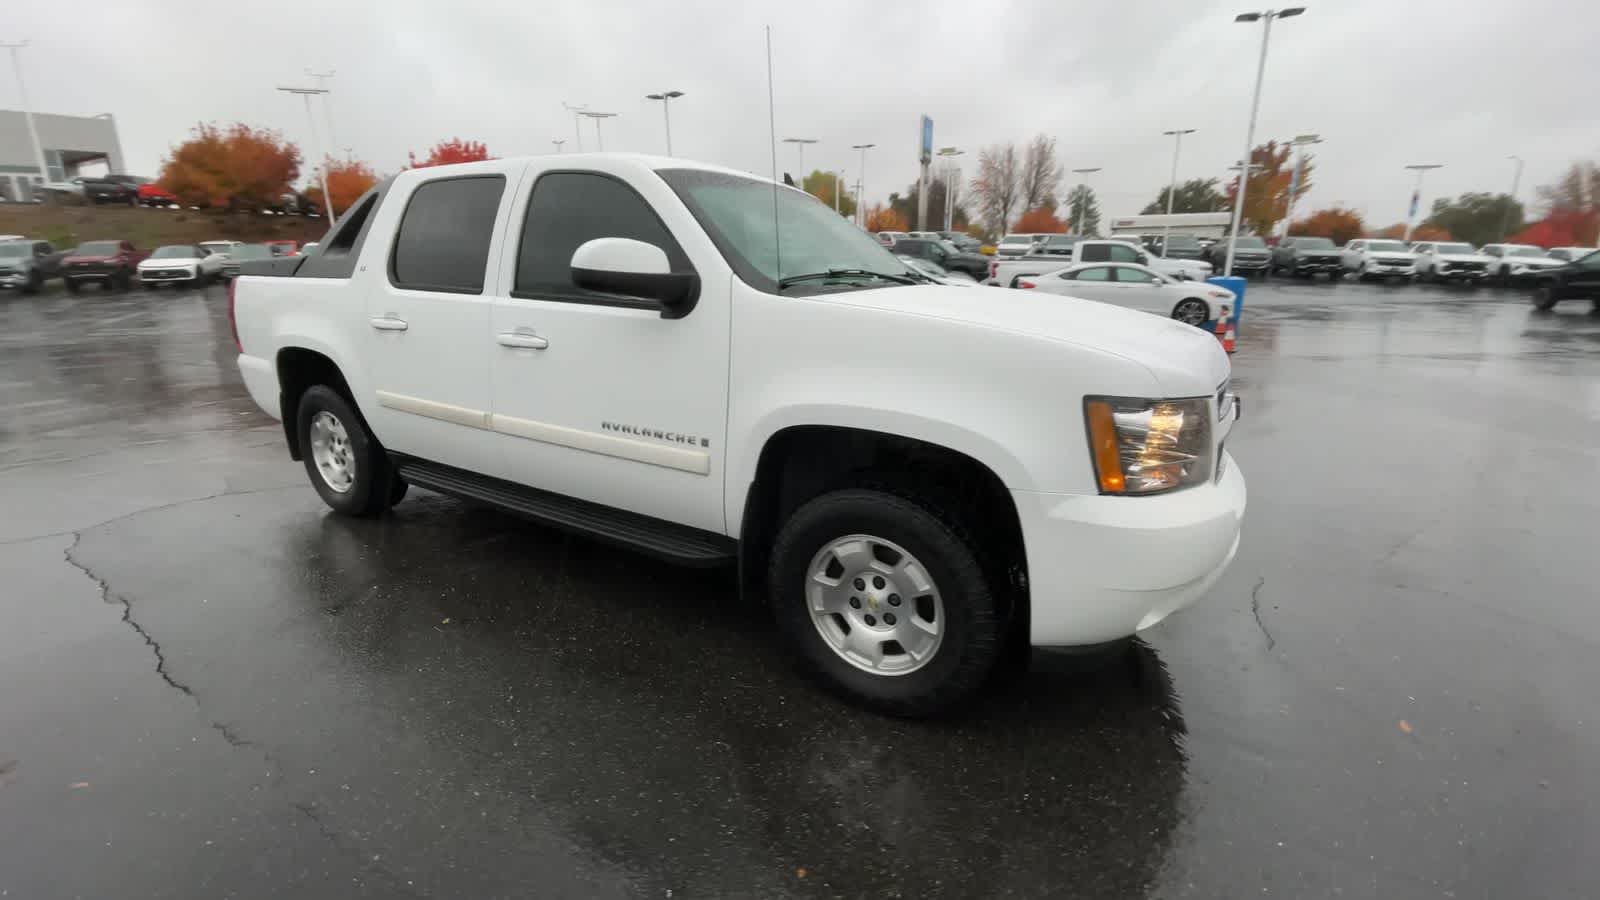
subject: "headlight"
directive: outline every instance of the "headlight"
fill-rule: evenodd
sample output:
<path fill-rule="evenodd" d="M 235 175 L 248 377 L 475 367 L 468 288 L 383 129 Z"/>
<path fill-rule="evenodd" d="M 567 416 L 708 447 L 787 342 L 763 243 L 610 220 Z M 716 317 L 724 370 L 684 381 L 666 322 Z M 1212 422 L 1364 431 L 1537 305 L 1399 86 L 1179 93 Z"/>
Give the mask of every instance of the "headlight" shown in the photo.
<path fill-rule="evenodd" d="M 1212 472 L 1211 397 L 1176 400 L 1156 400 L 1109 397 L 1086 397 L 1084 403 L 1091 451 L 1100 492 L 1104 494 L 1151 494 L 1205 482 Z"/>

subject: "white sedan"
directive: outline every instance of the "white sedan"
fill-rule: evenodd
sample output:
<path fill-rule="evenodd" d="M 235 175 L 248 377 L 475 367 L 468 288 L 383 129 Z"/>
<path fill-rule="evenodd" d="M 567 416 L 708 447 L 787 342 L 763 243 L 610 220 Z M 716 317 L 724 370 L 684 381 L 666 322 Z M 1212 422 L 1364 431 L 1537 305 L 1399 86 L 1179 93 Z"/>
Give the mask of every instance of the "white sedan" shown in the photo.
<path fill-rule="evenodd" d="M 1019 279 L 1017 287 L 1103 302 L 1169 317 L 1197 326 L 1209 321 L 1218 321 L 1231 316 L 1235 298 L 1233 292 L 1209 283 L 1174 279 L 1141 265 L 1129 263 L 1086 263 Z"/>
<path fill-rule="evenodd" d="M 194 245 L 166 245 L 158 248 L 146 259 L 137 265 L 138 279 L 143 286 L 155 288 L 164 283 L 182 284 L 192 286 L 201 286 L 220 277 L 225 259 L 223 254 L 211 253 Z"/>

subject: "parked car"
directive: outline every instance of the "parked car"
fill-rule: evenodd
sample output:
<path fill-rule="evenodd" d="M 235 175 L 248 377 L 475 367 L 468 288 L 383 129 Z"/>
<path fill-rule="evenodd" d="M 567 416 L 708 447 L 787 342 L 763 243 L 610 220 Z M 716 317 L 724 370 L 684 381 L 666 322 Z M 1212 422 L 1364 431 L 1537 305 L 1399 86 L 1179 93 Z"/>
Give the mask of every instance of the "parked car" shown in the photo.
<path fill-rule="evenodd" d="M 60 181 L 36 182 L 33 186 L 36 199 L 47 198 L 74 198 L 83 199 L 85 195 L 84 183 L 87 179 L 82 176 L 73 176 Z"/>
<path fill-rule="evenodd" d="M 137 188 L 110 177 L 102 178 L 85 178 L 81 181 L 84 198 L 89 202 L 99 206 L 108 203 L 133 206 L 138 204 Z"/>
<path fill-rule="evenodd" d="M 1180 279 L 1201 280 L 1210 277 L 1212 270 L 1208 263 L 1196 260 L 1154 258 L 1132 240 L 1114 239 L 1091 239 L 1072 236 L 1058 235 L 1034 253 L 1020 258 L 990 260 L 986 283 L 1018 288 L 1018 278 L 1057 270 L 1066 265 L 1089 262 L 1124 262 L 1147 266 L 1168 276 Z"/>
<path fill-rule="evenodd" d="M 1265 276 L 1271 264 L 1271 251 L 1263 239 L 1257 236 L 1239 236 L 1234 242 L 1233 272 L 1247 278 L 1254 274 Z M 1223 238 L 1209 248 L 1207 260 L 1214 270 L 1220 273 L 1225 271 L 1229 242 L 1228 238 Z"/>
<path fill-rule="evenodd" d="M 222 261 L 221 276 L 228 279 L 236 277 L 244 263 L 270 260 L 276 257 L 271 248 L 264 244 L 247 244 L 232 242 L 232 247 L 226 253 Z"/>
<path fill-rule="evenodd" d="M 167 283 L 194 287 L 202 286 L 221 277 L 226 260 L 222 254 L 211 253 L 201 247 L 192 245 L 165 245 L 156 249 L 144 260 L 138 264 L 137 271 L 140 284 L 153 290 Z"/>
<path fill-rule="evenodd" d="M 1207 259 L 1206 246 L 1198 237 L 1186 234 L 1172 234 L 1166 237 L 1158 234 L 1145 236 L 1145 246 L 1153 256 L 1171 259 L 1191 259 L 1204 261 Z M 1167 248 L 1163 254 L 1163 246 Z"/>
<path fill-rule="evenodd" d="M 228 240 L 212 240 L 200 242 L 197 246 L 211 254 L 220 254 L 224 256 L 231 254 L 233 250 L 244 243 L 240 241 Z"/>
<path fill-rule="evenodd" d="M 1003 236 L 996 246 L 996 257 L 1018 257 L 1026 255 L 1034 249 L 1035 243 L 1032 234 L 1008 234 Z"/>
<path fill-rule="evenodd" d="M 1389 239 L 1356 239 L 1348 242 L 1341 252 L 1341 264 L 1344 272 L 1357 274 L 1358 279 L 1364 281 L 1370 278 L 1414 280 L 1416 270 L 1416 255 L 1410 252 L 1402 241 Z"/>
<path fill-rule="evenodd" d="M 275 256 L 295 256 L 299 248 L 298 242 L 291 240 L 270 240 L 261 242 L 270 248 Z"/>
<path fill-rule="evenodd" d="M 1546 271 L 1565 265 L 1565 261 L 1551 258 L 1544 249 L 1533 245 L 1496 243 L 1483 246 L 1479 252 L 1491 258 L 1490 275 L 1498 285 L 1505 286 L 1531 283 L 1537 280 L 1537 276 Z"/>
<path fill-rule="evenodd" d="M 1271 270 L 1275 273 L 1287 273 L 1294 277 L 1313 277 L 1320 272 L 1326 274 L 1334 281 L 1341 277 L 1341 256 L 1339 250 L 1332 240 L 1326 237 L 1304 236 L 1288 236 L 1271 250 Z"/>
<path fill-rule="evenodd" d="M 148 178 L 123 174 L 105 175 L 106 180 L 118 182 L 135 191 L 136 202 L 142 205 L 157 207 L 169 206 L 178 203 L 178 197 Z"/>
<path fill-rule="evenodd" d="M 26 294 L 37 293 L 50 278 L 60 277 L 61 263 L 66 253 L 54 249 L 49 242 L 23 239 L 13 240 L 0 240 L 0 288 L 15 288 Z"/>
<path fill-rule="evenodd" d="M 67 291 L 77 293 L 84 282 L 97 281 L 108 289 L 114 285 L 127 289 L 133 282 L 138 264 L 148 256 L 148 252 L 137 249 L 131 242 L 124 240 L 102 240 L 83 243 L 66 255 L 62 262 L 62 273 Z"/>
<path fill-rule="evenodd" d="M 943 269 L 953 271 L 962 271 L 977 280 L 986 278 L 990 264 L 989 258 L 977 253 L 963 253 L 947 241 L 907 238 L 897 242 L 893 248 L 895 254 L 916 257 L 929 260 Z"/>
<path fill-rule="evenodd" d="M 1574 262 L 1600 248 L 1588 247 L 1556 247 L 1547 251 L 1550 258 L 1560 260 L 1564 263 Z"/>
<path fill-rule="evenodd" d="M 1551 310 L 1557 303 L 1567 300 L 1590 300 L 1593 312 L 1600 313 L 1600 251 L 1592 251 L 1583 257 L 1557 268 L 1542 270 L 1534 276 L 1534 288 L 1532 299 L 1534 306 L 1541 311 Z"/>
<path fill-rule="evenodd" d="M 881 246 L 893 248 L 900 240 L 908 239 L 910 236 L 907 232 L 891 231 L 881 231 L 874 234 Z"/>
<path fill-rule="evenodd" d="M 1424 281 L 1458 281 L 1476 285 L 1487 277 L 1489 268 L 1495 261 L 1492 257 L 1480 254 L 1467 242 L 1438 242 L 1427 241 L 1413 243 L 1409 249 L 1415 256 L 1416 277 Z"/>
<path fill-rule="evenodd" d="M 1172 318 L 1196 326 L 1229 319 L 1236 299 L 1232 292 L 1215 285 L 1171 278 L 1145 266 L 1130 264 L 1083 263 L 1042 275 L 1020 279 L 1018 287 L 1112 304 Z"/>
<path fill-rule="evenodd" d="M 953 231 L 943 231 L 936 233 L 942 238 L 951 242 L 961 251 L 967 253 L 981 253 L 983 245 L 981 241 L 965 233 Z"/>
<path fill-rule="evenodd" d="M 1246 484 L 1224 444 L 1238 417 L 1227 356 L 1215 340 L 1183 324 L 1112 306 L 928 284 L 807 193 L 725 168 L 604 153 L 498 160 L 400 171 L 360 198 L 315 255 L 249 263 L 229 294 L 240 372 L 253 401 L 283 422 L 290 456 L 301 460 L 314 491 L 339 515 L 379 517 L 413 485 L 464 497 L 684 564 L 736 566 L 746 595 L 766 602 L 800 658 L 836 692 L 896 715 L 930 715 L 974 696 L 1006 656 L 1035 646 L 1100 645 L 1154 625 L 1206 592 L 1237 553 Z M 782 262 L 751 229 L 778 219 L 786 225 Z M 617 620 L 611 640 L 673 640 Z M 496 390 L 537 380 L 552 390 Z"/>
<path fill-rule="evenodd" d="M 897 254 L 896 257 L 909 268 L 938 284 L 959 285 L 976 285 L 976 280 L 964 272 L 947 270 L 930 260 L 914 256 Z"/>

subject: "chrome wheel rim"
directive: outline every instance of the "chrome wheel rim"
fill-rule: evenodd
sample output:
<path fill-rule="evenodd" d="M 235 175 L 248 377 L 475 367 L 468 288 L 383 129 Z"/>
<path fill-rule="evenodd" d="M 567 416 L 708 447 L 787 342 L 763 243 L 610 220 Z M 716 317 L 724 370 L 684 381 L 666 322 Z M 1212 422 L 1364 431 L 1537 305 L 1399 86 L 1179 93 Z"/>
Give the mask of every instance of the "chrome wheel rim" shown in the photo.
<path fill-rule="evenodd" d="M 1190 325 L 1198 325 L 1207 320 L 1207 311 L 1204 304 L 1193 300 L 1185 300 L 1178 305 L 1173 314 L 1173 318 Z"/>
<path fill-rule="evenodd" d="M 806 599 L 813 624 L 829 649 L 852 666 L 875 675 L 900 676 L 919 670 L 934 658 L 942 643 L 946 618 L 940 593 L 926 567 L 910 553 L 892 541 L 870 535 L 852 534 L 827 543 L 813 558 L 808 569 Z"/>
<path fill-rule="evenodd" d="M 314 415 L 310 424 L 309 434 L 313 461 L 323 481 L 329 488 L 338 493 L 348 492 L 353 486 L 356 475 L 356 465 L 346 429 L 340 420 L 330 412 L 320 411 Z"/>

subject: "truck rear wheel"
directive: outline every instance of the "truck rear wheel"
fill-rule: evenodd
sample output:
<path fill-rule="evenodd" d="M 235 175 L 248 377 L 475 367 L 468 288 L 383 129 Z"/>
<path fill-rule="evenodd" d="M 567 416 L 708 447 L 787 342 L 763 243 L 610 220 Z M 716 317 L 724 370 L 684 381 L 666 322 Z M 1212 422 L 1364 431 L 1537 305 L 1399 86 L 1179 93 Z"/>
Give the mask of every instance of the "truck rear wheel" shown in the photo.
<path fill-rule="evenodd" d="M 1539 311 L 1549 311 L 1556 305 L 1557 299 L 1552 288 L 1546 285 L 1541 285 L 1535 289 L 1531 296 L 1533 306 Z"/>
<path fill-rule="evenodd" d="M 358 517 L 381 516 L 395 500 L 394 474 L 386 453 L 345 398 L 326 385 L 315 385 L 301 396 L 296 422 L 304 464 L 313 486 L 328 506 L 342 514 Z"/>
<path fill-rule="evenodd" d="M 929 716 L 969 698 L 983 683 L 1000 656 L 1004 641 L 1004 623 L 972 542 L 958 523 L 914 500 L 877 490 L 845 489 L 818 496 L 800 507 L 779 530 L 772 553 L 769 580 L 776 619 L 809 668 L 834 690 L 857 702 L 897 716 Z"/>

